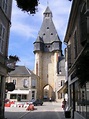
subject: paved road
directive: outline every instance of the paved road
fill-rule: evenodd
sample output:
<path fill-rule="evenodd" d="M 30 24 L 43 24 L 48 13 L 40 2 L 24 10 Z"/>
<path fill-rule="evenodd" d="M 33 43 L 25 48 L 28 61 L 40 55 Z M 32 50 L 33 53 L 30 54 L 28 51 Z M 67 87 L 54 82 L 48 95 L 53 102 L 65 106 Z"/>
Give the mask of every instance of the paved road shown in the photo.
<path fill-rule="evenodd" d="M 33 119 L 65 119 L 64 116 L 63 111 L 61 107 L 61 104 L 60 103 L 52 102 L 44 102 L 43 106 L 35 106 L 35 110 L 33 111 L 26 111 L 26 108 L 11 107 L 5 108 L 5 117 L 8 119 L 30 119 L 28 118 Z"/>

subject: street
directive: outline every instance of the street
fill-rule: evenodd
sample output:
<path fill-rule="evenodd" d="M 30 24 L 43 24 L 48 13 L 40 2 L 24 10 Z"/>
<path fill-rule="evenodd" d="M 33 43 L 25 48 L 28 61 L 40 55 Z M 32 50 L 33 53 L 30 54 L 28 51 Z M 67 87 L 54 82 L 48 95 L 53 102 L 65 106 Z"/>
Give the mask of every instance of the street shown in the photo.
<path fill-rule="evenodd" d="M 30 119 L 65 119 L 64 116 L 63 111 L 61 107 L 61 103 L 51 102 L 44 102 L 43 106 L 35 106 L 35 110 L 33 111 L 26 111 L 26 108 L 23 108 L 19 107 L 21 108 L 17 107 L 9 107 L 5 108 L 5 117 L 8 119 L 29 119 L 30 116 Z"/>

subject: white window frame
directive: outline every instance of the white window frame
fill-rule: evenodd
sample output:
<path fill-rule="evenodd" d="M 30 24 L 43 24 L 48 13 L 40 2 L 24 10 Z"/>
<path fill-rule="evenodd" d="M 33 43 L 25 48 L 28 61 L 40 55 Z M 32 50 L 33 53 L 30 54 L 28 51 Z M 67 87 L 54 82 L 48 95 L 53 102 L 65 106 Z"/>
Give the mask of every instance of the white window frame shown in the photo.
<path fill-rule="evenodd" d="M 23 86 L 24 88 L 28 88 L 29 86 L 29 80 L 27 79 L 23 79 Z"/>
<path fill-rule="evenodd" d="M 3 53 L 4 49 L 4 45 L 5 33 L 5 28 L 3 24 L 1 22 L 0 25 L 0 52 Z"/>
<path fill-rule="evenodd" d="M 32 87 L 34 87 L 35 89 L 36 85 L 36 80 L 34 79 L 32 79 L 32 85 L 31 83 Z"/>

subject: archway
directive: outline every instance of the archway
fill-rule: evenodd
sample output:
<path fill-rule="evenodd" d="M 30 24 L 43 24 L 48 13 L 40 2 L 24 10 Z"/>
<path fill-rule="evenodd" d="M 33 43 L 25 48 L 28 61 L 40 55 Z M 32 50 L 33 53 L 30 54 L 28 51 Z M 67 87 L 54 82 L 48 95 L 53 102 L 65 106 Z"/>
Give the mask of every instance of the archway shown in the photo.
<path fill-rule="evenodd" d="M 55 97 L 54 92 L 52 87 L 48 84 L 47 85 L 43 87 L 43 100 L 45 101 L 49 101 L 50 97 L 52 101 L 53 99 L 54 101 Z"/>

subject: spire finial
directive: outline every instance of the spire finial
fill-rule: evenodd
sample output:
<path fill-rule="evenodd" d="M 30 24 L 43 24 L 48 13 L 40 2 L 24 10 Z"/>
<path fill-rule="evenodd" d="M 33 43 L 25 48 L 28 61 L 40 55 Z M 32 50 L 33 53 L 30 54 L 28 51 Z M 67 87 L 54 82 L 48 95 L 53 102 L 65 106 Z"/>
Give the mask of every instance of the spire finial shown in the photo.
<path fill-rule="evenodd" d="M 48 0 L 47 1 L 47 7 L 49 4 Z"/>

